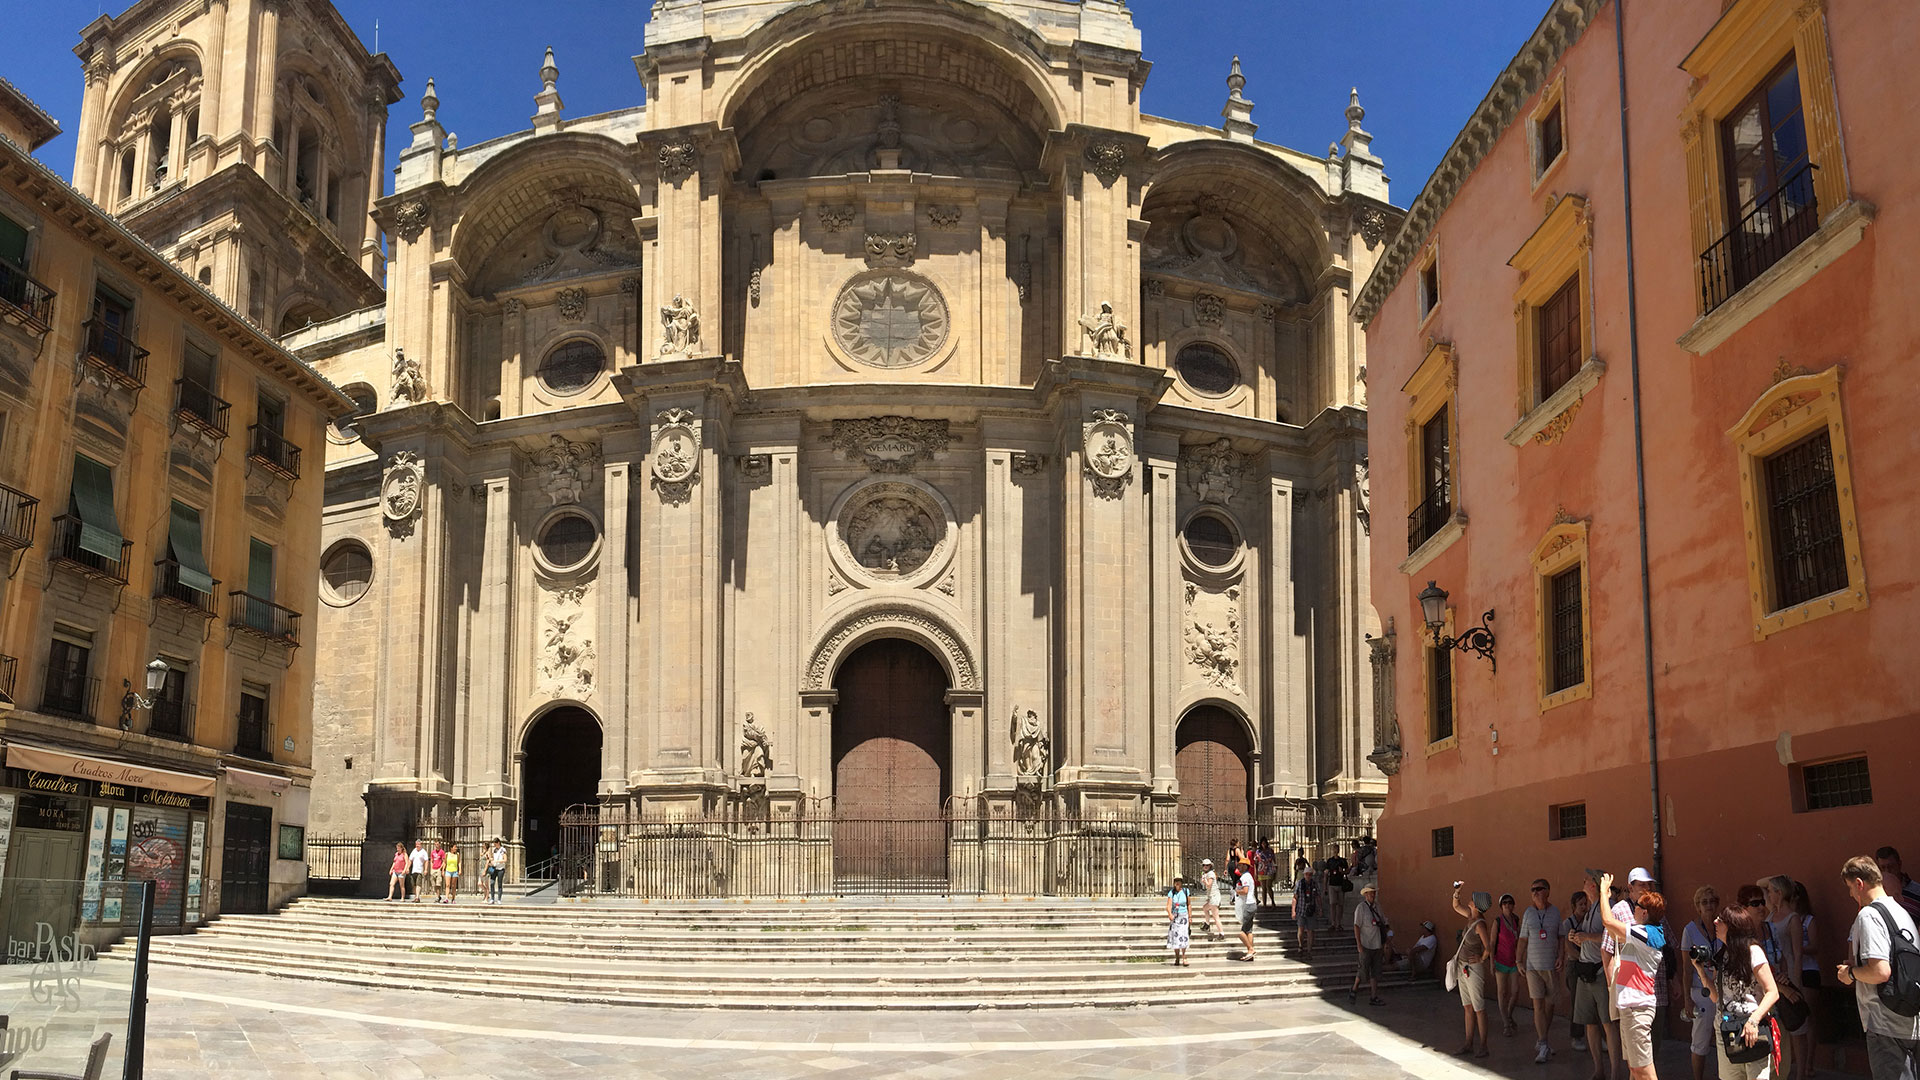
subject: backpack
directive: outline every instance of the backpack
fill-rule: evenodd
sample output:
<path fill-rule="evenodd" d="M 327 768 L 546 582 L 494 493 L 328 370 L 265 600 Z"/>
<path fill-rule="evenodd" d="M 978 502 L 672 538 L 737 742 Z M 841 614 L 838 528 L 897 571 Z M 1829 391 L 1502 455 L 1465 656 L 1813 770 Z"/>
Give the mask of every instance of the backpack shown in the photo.
<path fill-rule="evenodd" d="M 1868 904 L 1886 929 L 1890 940 L 1888 960 L 1892 976 L 1878 987 L 1879 1002 L 1889 1010 L 1903 1017 L 1920 1017 L 1920 946 L 1916 946 L 1913 936 L 1897 926 L 1888 913 L 1875 904 Z"/>

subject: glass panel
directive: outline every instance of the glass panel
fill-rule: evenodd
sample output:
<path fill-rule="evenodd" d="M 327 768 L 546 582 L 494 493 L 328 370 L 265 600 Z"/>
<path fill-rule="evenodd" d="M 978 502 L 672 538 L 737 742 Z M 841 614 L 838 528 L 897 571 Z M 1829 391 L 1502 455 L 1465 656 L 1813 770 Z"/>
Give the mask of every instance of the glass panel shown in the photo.
<path fill-rule="evenodd" d="M 1211 344 L 1197 343 L 1184 347 L 1177 356 L 1175 367 L 1180 377 L 1193 389 L 1204 394 L 1218 395 L 1228 393 L 1240 384 L 1240 377 L 1238 367 L 1227 354 Z"/>
<path fill-rule="evenodd" d="M 540 378 L 549 389 L 561 393 L 573 393 L 585 389 L 596 379 L 604 366 L 604 354 L 600 347 L 591 341 L 576 340 L 564 343 L 550 353 L 540 370 Z"/>
<path fill-rule="evenodd" d="M 4 215 L 0 215 L 0 262 L 5 262 L 24 270 L 26 265 L 26 254 L 28 234 L 25 228 Z"/>
<path fill-rule="evenodd" d="M 328 587 L 338 598 L 349 601 L 359 598 L 367 590 L 371 576 L 371 557 L 365 549 L 352 542 L 337 546 L 328 556 L 323 567 L 323 574 Z"/>
<path fill-rule="evenodd" d="M 0 859 L 7 871 L 0 909 L 7 939 L 5 976 L 0 978 L 0 1015 L 5 1015 L 6 1066 L 10 1074 L 122 1078 L 135 969 L 133 958 L 144 882 L 126 875 L 131 812 L 98 805 L 93 808 L 86 833 L 44 830 L 17 823 L 12 830 L 0 829 Z M 0 793 L 0 821 L 13 819 L 17 794 Z"/>
<path fill-rule="evenodd" d="M 1443 406 L 1422 428 L 1423 451 L 1426 464 L 1423 494 L 1430 508 L 1446 507 L 1450 464 L 1448 441 L 1449 406 Z"/>
<path fill-rule="evenodd" d="M 257 410 L 257 422 L 261 427 L 278 434 L 284 434 L 284 406 L 280 401 L 262 396 L 258 399 Z"/>
<path fill-rule="evenodd" d="M 1430 680 L 1432 698 L 1430 706 L 1431 716 L 1430 742 L 1438 742 L 1454 736 L 1452 688 L 1451 650 L 1431 649 L 1427 650 L 1432 674 Z"/>
<path fill-rule="evenodd" d="M 1197 515 L 1189 521 L 1184 532 L 1188 547 L 1196 559 L 1207 566 L 1218 567 L 1230 564 L 1239 548 L 1238 538 L 1231 524 L 1222 518 L 1209 513 Z"/>
<path fill-rule="evenodd" d="M 591 521 L 576 515 L 568 515 L 551 523 L 540 538 L 541 552 L 552 566 L 565 568 L 577 565 L 588 556 L 597 535 Z"/>

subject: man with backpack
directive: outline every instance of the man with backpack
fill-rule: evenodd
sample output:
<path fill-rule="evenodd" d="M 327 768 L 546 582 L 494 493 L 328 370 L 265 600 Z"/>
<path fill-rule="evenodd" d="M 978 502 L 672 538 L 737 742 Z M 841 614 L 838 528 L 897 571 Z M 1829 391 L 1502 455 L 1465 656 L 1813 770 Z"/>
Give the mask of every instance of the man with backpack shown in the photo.
<path fill-rule="evenodd" d="M 1891 900 L 1884 889 L 1882 873 L 1874 858 L 1862 856 L 1848 860 L 1841 875 L 1850 896 L 1860 908 L 1849 937 L 1852 962 L 1838 965 L 1837 976 L 1842 985 L 1854 985 L 1873 1080 L 1913 1080 L 1920 1075 L 1920 947 L 1914 921 L 1903 908 Z"/>
<path fill-rule="evenodd" d="M 1310 865 L 1300 869 L 1294 885 L 1293 908 L 1292 912 L 1297 931 L 1297 941 L 1303 960 L 1311 961 L 1314 943 L 1314 929 L 1313 922 L 1320 914 L 1319 884 Z"/>

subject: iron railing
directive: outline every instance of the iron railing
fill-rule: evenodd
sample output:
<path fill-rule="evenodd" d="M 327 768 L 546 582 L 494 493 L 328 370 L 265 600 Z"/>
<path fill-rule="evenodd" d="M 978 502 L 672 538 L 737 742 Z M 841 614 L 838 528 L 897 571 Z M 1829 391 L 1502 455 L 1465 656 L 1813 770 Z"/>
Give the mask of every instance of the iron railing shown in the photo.
<path fill-rule="evenodd" d="M 1710 314 L 1818 230 L 1820 217 L 1814 177 L 1818 167 L 1809 161 L 1787 175 L 1775 190 L 1762 199 L 1699 257 L 1703 312 Z"/>
<path fill-rule="evenodd" d="M 45 333 L 51 326 L 53 302 L 56 296 L 52 290 L 20 269 L 0 260 L 0 305 L 5 305 L 5 313 L 38 333 Z"/>
<path fill-rule="evenodd" d="M 175 416 L 217 438 L 227 437 L 230 404 L 216 395 L 209 389 L 190 379 L 183 378 L 176 380 Z"/>
<path fill-rule="evenodd" d="M 1444 486 L 1420 504 L 1408 515 L 1408 553 L 1412 554 L 1442 529 L 1451 518 L 1452 509 L 1448 490 Z"/>
<path fill-rule="evenodd" d="M 16 701 L 15 692 L 17 673 L 17 659 L 0 653 L 0 693 L 10 703 Z"/>
<path fill-rule="evenodd" d="M 195 710 L 193 703 L 186 701 L 173 701 L 158 697 L 153 701 L 147 734 L 154 736 L 185 742 L 190 741 Z"/>
<path fill-rule="evenodd" d="M 242 590 L 235 590 L 230 593 L 229 625 L 239 630 L 251 633 L 284 645 L 295 646 L 299 645 L 299 613 Z"/>
<path fill-rule="evenodd" d="M 49 670 L 40 710 L 45 713 L 87 720 L 95 720 L 100 684 L 99 678 L 67 676 Z"/>
<path fill-rule="evenodd" d="M 1169 813 L 1078 815 L 1047 807 L 1019 816 L 1009 807 L 957 800 L 953 808 L 938 818 L 902 819 L 844 818 L 831 813 L 753 813 L 746 804 L 732 805 L 724 815 L 690 819 L 631 814 L 626 808 L 581 806 L 562 814 L 560 845 L 552 869 L 562 895 L 678 899 L 852 895 L 955 895 L 1133 897 L 1159 893 L 1178 875 L 1197 882 L 1202 858 L 1213 858 L 1222 874 L 1231 843 L 1271 839 L 1287 879 L 1294 857 L 1320 858 L 1337 847 L 1352 858 L 1361 826 L 1196 817 Z"/>
<path fill-rule="evenodd" d="M 23 549 L 31 546 L 37 517 L 38 499 L 9 486 L 0 485 L 0 547 Z"/>
<path fill-rule="evenodd" d="M 337 835 L 317 836 L 310 834 L 305 838 L 305 860 L 310 880 L 341 882 L 348 881 L 361 881 L 366 875 L 365 870 L 368 860 L 368 842 L 363 835 Z M 384 865 L 380 879 L 382 885 L 386 885 Z M 390 853 L 385 862 L 390 863 Z"/>
<path fill-rule="evenodd" d="M 122 540 L 121 556 L 116 561 L 80 547 L 81 521 L 77 516 L 69 514 L 54 518 L 51 556 L 56 564 L 63 565 L 85 575 L 125 585 L 127 579 L 131 540 Z"/>
<path fill-rule="evenodd" d="M 179 578 L 180 562 L 171 558 L 157 560 L 153 594 L 155 598 L 170 601 L 189 608 L 196 614 L 209 618 L 215 615 L 215 594 L 219 583 L 217 579 L 212 581 L 213 590 L 202 591 L 182 583 Z"/>
<path fill-rule="evenodd" d="M 149 351 L 138 346 L 127 332 L 113 328 L 99 320 L 89 320 L 85 325 L 85 359 L 99 367 L 121 382 L 135 389 L 143 387 Z"/>
<path fill-rule="evenodd" d="M 301 449 L 289 441 L 280 433 L 264 425 L 256 424 L 249 427 L 249 457 L 292 480 L 300 478 Z"/>

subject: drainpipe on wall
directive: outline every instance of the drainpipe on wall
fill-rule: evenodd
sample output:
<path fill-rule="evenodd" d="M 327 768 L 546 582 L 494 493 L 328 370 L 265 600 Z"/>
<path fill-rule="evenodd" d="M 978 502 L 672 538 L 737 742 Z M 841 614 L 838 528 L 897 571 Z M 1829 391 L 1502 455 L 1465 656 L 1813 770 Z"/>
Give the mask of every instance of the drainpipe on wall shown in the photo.
<path fill-rule="evenodd" d="M 1613 0 L 1620 107 L 1620 151 L 1623 185 L 1623 220 L 1626 256 L 1630 362 L 1643 631 L 1643 652 L 1652 818 L 1651 871 L 1663 888 L 1667 884 L 1663 866 L 1662 817 L 1651 598 L 1646 481 L 1634 245 L 1630 137 L 1623 9 L 1625 0 Z"/>

